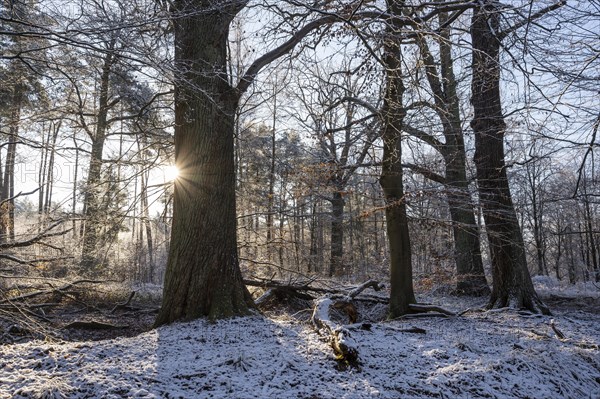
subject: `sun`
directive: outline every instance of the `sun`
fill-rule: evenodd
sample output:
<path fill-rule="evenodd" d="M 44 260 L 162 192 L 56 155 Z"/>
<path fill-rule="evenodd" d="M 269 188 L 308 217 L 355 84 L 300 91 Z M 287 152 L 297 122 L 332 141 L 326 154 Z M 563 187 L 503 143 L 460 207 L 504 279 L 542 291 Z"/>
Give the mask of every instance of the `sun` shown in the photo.
<path fill-rule="evenodd" d="M 176 180 L 179 176 L 179 169 L 174 165 L 170 165 L 163 169 L 164 175 L 164 177 L 166 181 L 172 181 Z"/>

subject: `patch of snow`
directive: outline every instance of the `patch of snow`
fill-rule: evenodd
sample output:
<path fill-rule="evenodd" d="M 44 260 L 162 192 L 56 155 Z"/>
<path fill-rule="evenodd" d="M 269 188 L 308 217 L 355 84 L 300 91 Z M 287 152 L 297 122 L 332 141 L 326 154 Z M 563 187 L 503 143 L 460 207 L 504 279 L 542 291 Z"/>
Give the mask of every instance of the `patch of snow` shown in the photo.
<path fill-rule="evenodd" d="M 537 292 L 543 295 L 558 295 L 570 297 L 579 297 L 584 296 L 594 298 L 600 298 L 600 285 L 591 281 L 585 282 L 578 282 L 574 284 L 570 284 L 564 280 L 560 281 L 555 278 L 556 277 L 539 275 L 531 277 Z"/>
<path fill-rule="evenodd" d="M 460 317 L 401 320 L 373 324 L 370 331 L 352 329 L 353 337 L 358 346 L 361 369 L 342 372 L 336 369 L 331 347 L 316 334 L 308 323 L 301 323 L 291 318 L 270 319 L 254 316 L 210 323 L 204 320 L 170 325 L 133 337 L 93 342 L 67 342 L 51 343 L 38 341 L 0 346 L 0 398 L 313 398 L 551 398 L 600 399 L 600 315 L 582 312 L 554 315 L 555 323 L 566 336 L 563 340 L 556 338 L 546 316 L 526 316 L 513 311 L 499 312 L 469 312 Z M 472 299 L 453 299 L 447 301 L 457 310 L 473 306 Z M 401 333 L 397 330 L 416 326 L 426 330 L 426 334 Z"/>

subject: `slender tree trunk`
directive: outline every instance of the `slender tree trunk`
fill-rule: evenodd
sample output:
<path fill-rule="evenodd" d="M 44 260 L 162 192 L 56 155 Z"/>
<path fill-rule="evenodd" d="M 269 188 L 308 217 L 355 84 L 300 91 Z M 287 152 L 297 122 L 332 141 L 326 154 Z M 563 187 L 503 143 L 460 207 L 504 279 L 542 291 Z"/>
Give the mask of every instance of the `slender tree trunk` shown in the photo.
<path fill-rule="evenodd" d="M 101 182 L 102 178 L 101 174 L 103 161 L 102 159 L 106 133 L 109 107 L 109 80 L 114 59 L 114 55 L 111 50 L 105 55 L 100 80 L 100 90 L 98 102 L 98 113 L 96 119 L 96 125 L 94 137 L 92 139 L 92 146 L 90 154 L 90 161 L 85 194 L 84 198 L 85 218 L 83 233 L 82 255 L 80 266 L 84 273 L 93 272 L 97 272 L 100 260 L 98 249 L 99 234 L 102 227 L 100 224 Z M 110 48 L 115 47 L 111 45 Z"/>
<path fill-rule="evenodd" d="M 4 242 L 8 240 L 13 241 L 15 237 L 14 224 L 14 177 L 15 169 L 16 151 L 19 133 L 21 109 L 23 100 L 23 89 L 18 82 L 13 88 L 13 92 L 11 97 L 12 105 L 9 122 L 9 140 L 7 150 L 2 188 L 0 195 L 1 206 L 0 207 L 0 242 Z"/>
<path fill-rule="evenodd" d="M 38 175 L 39 188 L 38 195 L 38 215 L 39 221 L 38 232 L 41 231 L 42 225 L 44 205 L 45 192 L 46 184 L 47 168 L 49 148 L 48 142 L 49 144 L 52 128 L 52 124 L 51 122 L 47 133 L 42 130 L 42 145 L 41 156 L 40 169 Z"/>
<path fill-rule="evenodd" d="M 594 278 L 596 282 L 600 282 L 600 266 L 598 262 L 597 253 L 598 249 L 596 246 L 596 239 L 594 235 L 593 217 L 591 211 L 590 206 L 590 202 L 587 193 L 584 196 L 585 218 L 587 241 L 589 243 L 588 248 L 590 261 L 594 274 Z"/>
<path fill-rule="evenodd" d="M 73 171 L 73 180 L 71 205 L 72 207 L 72 217 L 74 218 L 76 213 L 77 197 L 78 174 L 79 164 L 79 149 L 75 134 L 73 136 L 73 140 L 75 151 L 75 163 Z M 72 221 L 73 239 L 77 239 L 77 233 L 76 222 L 75 220 Z"/>
<path fill-rule="evenodd" d="M 316 264 L 317 254 L 317 214 L 316 216 L 317 208 L 317 202 L 313 198 L 313 204 L 311 210 L 311 220 L 309 230 L 310 228 L 310 245 L 308 261 L 308 273 L 316 272 L 317 270 Z"/>
<path fill-rule="evenodd" d="M 56 143 L 62 122 L 60 121 L 52 125 L 52 135 L 48 143 L 49 159 L 47 165 L 47 174 L 45 179 L 46 185 L 44 205 L 44 209 L 43 210 L 46 215 L 49 213 L 51 205 L 53 191 L 54 173 L 53 173 L 55 158 L 56 147 Z"/>
<path fill-rule="evenodd" d="M 409 312 L 409 305 L 416 302 L 413 287 L 412 265 L 410 241 L 404 194 L 402 160 L 402 151 L 401 134 L 406 113 L 402 103 L 405 88 L 402 79 L 402 74 L 400 27 L 391 21 L 386 29 L 386 40 L 384 44 L 384 61 L 386 73 L 386 88 L 382 113 L 384 119 L 382 132 L 383 144 L 383 156 L 380 183 L 384 193 L 385 203 L 385 209 L 390 255 L 390 283 L 391 289 L 390 296 L 389 317 L 393 319 Z M 393 15 L 402 15 L 402 9 L 403 1 L 387 0 L 388 11 Z"/>
<path fill-rule="evenodd" d="M 457 281 L 456 292 L 460 294 L 473 295 L 488 295 L 490 291 L 485 276 L 480 247 L 479 231 L 475 219 L 473 202 L 470 195 L 466 169 L 466 155 L 460 110 L 459 97 L 457 91 L 458 86 L 454 72 L 450 27 L 447 27 L 440 32 L 439 41 L 439 71 L 435 60 L 424 38 L 420 38 L 419 43 L 421 55 L 426 67 L 426 75 L 433 93 L 436 106 L 436 111 L 441 121 L 445 142 L 439 149 L 444 159 L 446 171 L 445 182 L 454 238 L 454 255 L 457 271 Z M 441 13 L 439 17 L 439 25 L 445 25 L 448 19 L 448 13 Z"/>
<path fill-rule="evenodd" d="M 147 187 L 149 171 L 146 170 L 141 173 L 141 203 L 143 212 L 142 214 L 142 218 L 145 229 L 146 235 L 147 252 L 148 260 L 146 267 L 147 275 L 147 282 L 153 283 L 155 276 L 155 271 L 154 250 L 152 229 L 149 212 L 148 195 Z"/>
<path fill-rule="evenodd" d="M 8 222 L 7 226 L 8 230 L 8 236 L 11 242 L 15 240 L 15 204 L 14 200 L 15 194 L 15 169 L 17 144 L 19 139 L 19 132 L 21 120 L 21 110 L 24 99 L 24 88 L 21 83 L 17 83 L 13 89 L 13 97 L 12 95 L 13 107 L 11 112 L 10 127 L 10 141 L 7 152 L 7 165 L 5 171 L 8 171 L 8 183 L 9 187 L 8 192 Z"/>
<path fill-rule="evenodd" d="M 276 157 L 276 127 L 277 105 L 277 93 L 275 88 L 274 96 L 273 124 L 271 134 L 271 147 L 269 177 L 269 183 L 268 200 L 266 224 L 267 232 L 267 252 L 270 261 L 272 258 L 273 232 L 274 201 L 275 192 L 274 191 L 276 173 L 275 175 Z"/>
<path fill-rule="evenodd" d="M 331 252 L 329 276 L 340 276 L 344 273 L 343 256 L 343 242 L 344 238 L 343 223 L 344 208 L 345 202 L 343 197 L 341 191 L 336 190 L 333 194 L 331 201 L 332 209 L 331 232 Z"/>
<path fill-rule="evenodd" d="M 284 224 L 285 222 L 285 214 L 286 208 L 285 204 L 287 204 L 285 187 L 287 178 L 284 173 L 281 178 L 279 208 L 278 212 L 279 216 L 279 239 L 278 250 L 279 266 L 284 268 L 284 246 L 286 241 L 285 238 Z"/>
<path fill-rule="evenodd" d="M 6 225 L 5 220 L 6 214 L 5 209 L 6 211 L 5 204 L 5 196 L 4 177 L 3 179 L 4 174 L 2 168 L 2 152 L 0 148 L 0 243 L 4 243 L 6 240 Z"/>
<path fill-rule="evenodd" d="M 542 203 L 539 201 L 538 194 L 538 189 L 535 176 L 535 169 L 531 172 L 528 168 L 528 179 L 530 184 L 531 192 L 532 217 L 534 238 L 536 249 L 537 271 L 537 275 L 548 275 L 548 272 L 545 259 L 545 246 L 543 234 L 543 221 L 541 207 Z"/>
<path fill-rule="evenodd" d="M 294 261 L 297 271 L 300 272 L 301 271 L 300 260 L 300 248 L 302 244 L 301 241 L 301 231 L 300 224 L 303 222 L 300 220 L 300 216 L 303 212 L 303 199 L 294 196 L 293 201 L 293 232 L 292 230 L 293 237 L 294 257 Z"/>
<path fill-rule="evenodd" d="M 184 9 L 174 9 L 176 81 L 175 88 L 175 160 L 181 175 L 175 182 L 173 221 L 169 258 L 165 278 L 163 301 L 155 325 L 160 325 L 180 319 L 187 320 L 205 316 L 213 319 L 248 314 L 254 302 L 243 284 L 238 261 L 236 227 L 234 144 L 235 114 L 238 98 L 229 85 L 227 77 L 227 42 L 230 22 L 245 5 L 244 1 L 222 6 L 217 10 L 206 10 L 209 6 L 204 1 L 176 2 Z"/>
<path fill-rule="evenodd" d="M 354 216 L 353 207 L 352 196 L 349 196 L 348 205 L 349 220 L 348 227 L 347 244 L 345 243 L 350 250 L 349 253 L 349 263 L 350 267 L 344 273 L 350 274 L 354 274 L 354 271 L 356 271 L 355 246 L 354 237 L 354 233 L 355 227 L 353 214 Z"/>
<path fill-rule="evenodd" d="M 471 37 L 473 49 L 472 76 L 472 101 L 474 116 L 471 123 L 475 136 L 475 159 L 480 198 L 489 241 L 493 275 L 493 287 L 489 306 L 511 306 L 550 313 L 535 292 L 527 266 L 523 240 L 510 192 L 504 159 L 504 143 L 505 123 L 501 108 L 499 55 L 500 43 L 494 32 L 499 29 L 500 12 L 495 2 L 485 0 L 485 5 L 475 8 L 471 26 Z"/>
<path fill-rule="evenodd" d="M 573 249 L 574 245 L 573 240 L 573 234 L 572 229 L 569 223 L 565 229 L 565 237 L 566 235 L 565 243 L 565 252 L 568 256 L 569 260 L 568 267 L 568 276 L 570 284 L 575 284 L 576 280 L 575 258 Z"/>

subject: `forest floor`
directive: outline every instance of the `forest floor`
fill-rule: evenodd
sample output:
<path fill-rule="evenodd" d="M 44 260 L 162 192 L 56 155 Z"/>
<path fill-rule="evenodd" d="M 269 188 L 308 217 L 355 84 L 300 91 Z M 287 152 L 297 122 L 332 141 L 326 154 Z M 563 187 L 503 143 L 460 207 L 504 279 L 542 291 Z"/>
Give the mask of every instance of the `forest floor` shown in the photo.
<path fill-rule="evenodd" d="M 600 292 L 597 288 L 565 290 L 542 279 L 536 282 L 537 288 L 554 313 L 552 317 L 535 315 L 510 309 L 482 311 L 485 299 L 441 296 L 431 293 L 419 296 L 420 301 L 439 305 L 456 312 L 471 309 L 459 316 L 404 319 L 371 323 L 370 331 L 362 329 L 360 323 L 350 327 L 353 339 L 358 343 L 360 367 L 340 371 L 330 346 L 314 330 L 308 321 L 310 309 L 293 312 L 271 311 L 264 315 L 209 323 L 203 320 L 177 324 L 149 330 L 154 315 L 150 312 L 127 316 L 122 312 L 101 321 L 107 324 L 124 326 L 108 330 L 77 328 L 68 329 L 62 338 L 53 340 L 31 340 L 0 344 L 0 398 L 302 398 L 306 399 L 341 398 L 600 398 Z M 361 313 L 362 321 L 368 321 L 385 311 L 382 305 Z M 551 319 L 565 337 L 559 338 L 551 326 Z M 413 327 L 423 330 L 419 333 L 402 331 Z"/>

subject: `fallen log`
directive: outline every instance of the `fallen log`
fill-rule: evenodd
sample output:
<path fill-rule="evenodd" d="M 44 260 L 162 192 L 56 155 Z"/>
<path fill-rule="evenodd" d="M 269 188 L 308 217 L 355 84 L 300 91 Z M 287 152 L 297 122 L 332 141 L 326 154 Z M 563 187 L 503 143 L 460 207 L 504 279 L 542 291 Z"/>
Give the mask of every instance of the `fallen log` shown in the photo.
<path fill-rule="evenodd" d="M 384 285 L 374 280 L 369 280 L 352 290 L 348 295 L 349 297 L 353 299 L 355 298 L 365 290 L 368 288 L 372 288 L 376 291 L 379 291 L 384 288 Z"/>
<path fill-rule="evenodd" d="M 315 304 L 311 321 L 317 332 L 328 340 L 334 352 L 338 366 L 338 369 L 343 370 L 350 368 L 360 368 L 360 362 L 357 342 L 353 339 L 349 327 L 333 322 L 331 316 L 332 309 L 336 309 L 346 314 L 349 324 L 355 324 L 358 320 L 358 313 L 353 301 L 358 300 L 359 296 L 368 288 L 378 291 L 382 289 L 383 285 L 374 280 L 370 280 L 354 288 L 343 290 L 336 290 L 328 295 L 317 300 Z M 360 327 L 366 330 L 371 329 L 368 323 Z"/>
<path fill-rule="evenodd" d="M 359 368 L 360 364 L 356 342 L 352 338 L 349 330 L 336 324 L 330 320 L 330 309 L 334 304 L 333 300 L 328 297 L 318 299 L 315 305 L 311 321 L 319 334 L 324 336 L 328 339 L 333 350 L 340 370 L 345 370 L 349 368 Z"/>
<path fill-rule="evenodd" d="M 436 312 L 449 316 L 456 316 L 456 313 L 450 311 L 435 305 L 417 304 L 408 304 L 409 308 L 413 311 L 423 313 L 432 312 Z"/>
<path fill-rule="evenodd" d="M 266 288 L 273 288 L 286 289 L 291 291 L 302 292 L 311 292 L 325 294 L 333 294 L 346 293 L 346 291 L 339 289 L 331 289 L 316 287 L 309 285 L 315 281 L 310 281 L 290 282 L 288 283 L 275 280 L 252 280 L 244 279 L 244 284 L 248 286 Z"/>
<path fill-rule="evenodd" d="M 350 290 L 339 288 L 341 289 L 325 288 L 312 286 L 313 280 L 287 283 L 275 280 L 251 280 L 245 279 L 244 284 L 249 286 L 265 288 L 268 290 L 260 297 L 255 301 L 265 302 L 268 297 L 278 293 L 284 292 L 302 299 L 313 300 L 314 296 L 307 293 L 310 292 L 320 294 L 338 295 L 340 297 L 347 297 L 351 299 L 355 298 L 368 288 L 372 288 L 376 291 L 380 291 L 385 285 L 373 280 L 370 280 Z M 375 302 L 390 300 L 385 298 L 373 296 L 372 300 Z"/>

